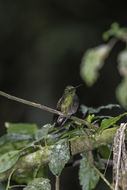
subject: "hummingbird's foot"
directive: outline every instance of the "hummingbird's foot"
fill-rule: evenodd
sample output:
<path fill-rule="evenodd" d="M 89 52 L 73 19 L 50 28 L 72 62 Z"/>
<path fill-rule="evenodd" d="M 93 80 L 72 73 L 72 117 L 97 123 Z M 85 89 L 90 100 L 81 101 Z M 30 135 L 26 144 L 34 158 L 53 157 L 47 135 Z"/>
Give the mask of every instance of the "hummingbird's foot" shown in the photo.
<path fill-rule="evenodd" d="M 61 126 L 63 126 L 67 120 L 69 118 L 65 118 L 62 123 Z"/>

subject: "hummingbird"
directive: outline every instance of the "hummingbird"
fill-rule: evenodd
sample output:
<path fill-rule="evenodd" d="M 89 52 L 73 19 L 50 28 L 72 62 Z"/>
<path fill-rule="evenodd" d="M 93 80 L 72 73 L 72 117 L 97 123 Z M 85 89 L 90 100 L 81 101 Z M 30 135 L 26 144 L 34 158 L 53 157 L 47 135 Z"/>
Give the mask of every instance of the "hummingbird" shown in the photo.
<path fill-rule="evenodd" d="M 75 87 L 70 85 L 69 86 L 66 86 L 65 90 L 64 88 L 64 92 L 62 96 L 59 100 L 57 104 L 57 110 L 60 111 L 65 114 L 71 117 L 72 114 L 76 113 L 77 110 L 79 105 L 79 101 L 78 97 L 76 93 L 76 88 L 77 88 L 82 85 L 79 85 Z M 54 125 L 57 126 L 63 126 L 67 120 L 67 118 L 60 116 L 56 116 L 55 114 L 54 121 Z"/>

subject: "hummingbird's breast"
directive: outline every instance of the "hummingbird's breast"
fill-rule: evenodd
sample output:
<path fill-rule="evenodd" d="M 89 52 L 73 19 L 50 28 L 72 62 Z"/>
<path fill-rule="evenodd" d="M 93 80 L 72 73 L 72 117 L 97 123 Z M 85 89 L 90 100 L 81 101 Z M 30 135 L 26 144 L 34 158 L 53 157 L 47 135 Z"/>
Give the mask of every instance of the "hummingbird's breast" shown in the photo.
<path fill-rule="evenodd" d="M 79 103 L 78 102 L 78 98 L 76 94 L 72 95 L 69 95 L 64 97 L 64 99 L 63 103 L 61 107 L 61 112 L 65 113 L 66 114 L 70 115 L 74 114 L 77 110 Z"/>

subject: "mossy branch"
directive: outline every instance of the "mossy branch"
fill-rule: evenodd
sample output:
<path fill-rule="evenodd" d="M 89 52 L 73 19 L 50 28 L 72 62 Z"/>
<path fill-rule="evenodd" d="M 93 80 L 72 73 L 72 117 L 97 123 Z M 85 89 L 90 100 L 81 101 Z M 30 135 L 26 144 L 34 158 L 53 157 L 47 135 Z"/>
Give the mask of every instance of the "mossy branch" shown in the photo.
<path fill-rule="evenodd" d="M 88 137 L 86 136 L 78 137 L 75 139 L 70 140 L 71 150 L 72 155 L 74 155 L 85 151 L 89 151 L 99 147 L 100 146 L 112 143 L 112 142 L 114 138 L 114 136 L 118 128 L 119 127 L 116 127 L 108 129 L 105 130 L 101 133 L 97 134 L 97 133 Z"/>
<path fill-rule="evenodd" d="M 100 146 L 112 143 L 113 139 L 118 128 L 119 127 L 115 127 L 113 128 L 108 129 L 104 130 L 101 134 L 92 135 L 88 137 L 89 136 L 86 136 L 78 137 L 74 139 L 70 139 L 71 154 L 74 155 L 85 151 L 89 151 L 99 147 Z M 28 154 L 21 157 L 14 167 L 9 170 L 5 172 L 0 174 L 0 182 L 1 182 L 7 179 L 9 175 L 9 174 L 12 170 L 12 169 L 16 168 L 14 176 L 18 175 L 19 177 L 23 172 L 27 171 L 32 168 L 36 168 L 38 165 L 38 164 L 42 167 L 45 165 L 47 165 L 49 161 L 50 150 L 48 149 L 51 148 L 46 146 L 44 147 L 43 147 L 39 150 L 33 153 Z"/>
<path fill-rule="evenodd" d="M 39 164 L 42 168 L 43 167 L 47 164 L 48 164 L 50 152 L 48 148 L 49 147 L 42 147 L 41 149 L 36 151 L 37 152 L 30 153 L 21 157 L 18 162 L 14 165 L 14 167 L 8 170 L 7 171 L 0 174 L 0 182 L 5 181 L 8 177 L 10 173 L 14 168 L 15 170 L 15 174 L 14 172 L 13 178 L 15 178 L 15 176 L 19 176 L 23 174 L 25 172 L 31 171 L 32 167 L 34 169 L 38 167 Z"/>

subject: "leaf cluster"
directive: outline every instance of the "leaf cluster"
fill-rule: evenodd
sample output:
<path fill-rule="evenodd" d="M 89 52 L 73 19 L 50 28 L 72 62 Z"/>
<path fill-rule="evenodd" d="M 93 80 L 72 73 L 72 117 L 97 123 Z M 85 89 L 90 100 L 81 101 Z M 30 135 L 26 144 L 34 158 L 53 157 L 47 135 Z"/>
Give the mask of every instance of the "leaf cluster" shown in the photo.
<path fill-rule="evenodd" d="M 61 173 L 67 163 L 69 162 L 73 164 L 74 160 L 73 159 L 73 152 L 70 148 L 70 142 L 72 145 L 76 138 L 86 138 L 87 141 L 91 140 L 92 143 L 95 144 L 97 138 L 96 133 L 100 139 L 101 133 L 108 128 L 115 126 L 117 121 L 122 117 L 126 115 L 127 113 L 124 113 L 116 117 L 104 118 L 106 117 L 97 117 L 97 114 L 103 109 L 111 109 L 115 107 L 120 107 L 117 105 L 109 104 L 111 105 L 102 106 L 97 108 L 93 108 L 82 105 L 80 109 L 83 116 L 83 119 L 96 126 L 100 123 L 100 127 L 95 129 L 89 128 L 81 124 L 77 123 L 73 121 L 68 121 L 64 126 L 60 128 L 55 128 L 52 124 L 47 124 L 39 128 L 36 124 L 14 123 L 5 123 L 7 130 L 7 134 L 6 134 L 0 138 L 0 180 L 1 182 L 11 175 L 11 178 L 18 183 L 26 184 L 25 190 L 34 187 L 35 190 L 42 189 L 46 190 L 51 189 L 50 181 L 48 180 L 47 171 L 47 166 L 53 174 L 58 177 Z M 79 175 L 79 179 L 83 190 L 90 190 L 94 188 L 99 180 L 99 176 L 92 166 L 89 162 L 88 156 L 85 152 L 81 156 Z M 99 168 L 104 169 L 104 165 L 101 160 L 101 158 L 108 158 L 110 153 L 108 145 L 102 146 L 98 145 L 97 154 L 93 156 L 95 160 L 93 164 L 94 164 Z M 9 189 L 14 186 L 9 185 Z"/>

